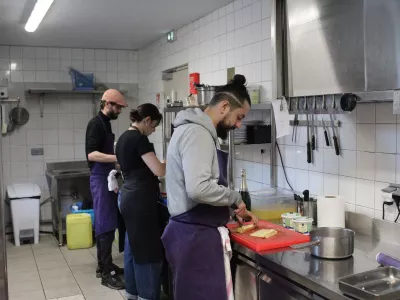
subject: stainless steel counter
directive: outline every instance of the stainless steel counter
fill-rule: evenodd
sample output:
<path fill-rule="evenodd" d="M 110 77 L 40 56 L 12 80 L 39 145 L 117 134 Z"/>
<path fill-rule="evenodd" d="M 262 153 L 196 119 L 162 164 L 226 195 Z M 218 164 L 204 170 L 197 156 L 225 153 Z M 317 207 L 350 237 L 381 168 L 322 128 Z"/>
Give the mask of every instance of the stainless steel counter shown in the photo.
<path fill-rule="evenodd" d="M 305 250 L 279 249 L 278 251 L 258 254 L 238 244 L 234 244 L 234 250 L 256 262 L 259 266 L 275 273 L 299 285 L 316 293 L 324 298 L 334 300 L 351 299 L 340 293 L 338 282 L 341 277 L 370 270 L 378 267 L 378 263 L 375 260 L 376 254 L 381 252 L 398 257 L 400 252 L 400 244 L 386 241 L 361 233 L 356 233 L 355 240 L 355 250 L 354 254 L 351 258 L 343 260 L 333 260 L 319 259 L 312 256 Z"/>
<path fill-rule="evenodd" d="M 91 197 L 89 186 L 90 169 L 89 168 L 86 161 L 72 161 L 70 162 L 62 162 L 46 163 L 46 172 L 45 172 L 50 192 L 52 204 L 52 222 L 54 234 L 58 240 L 61 247 L 64 241 L 63 236 L 65 232 L 65 216 L 63 216 L 60 192 L 62 184 L 64 184 L 64 188 L 71 189 L 73 187 L 81 191 L 85 190 L 85 194 L 89 197 Z"/>

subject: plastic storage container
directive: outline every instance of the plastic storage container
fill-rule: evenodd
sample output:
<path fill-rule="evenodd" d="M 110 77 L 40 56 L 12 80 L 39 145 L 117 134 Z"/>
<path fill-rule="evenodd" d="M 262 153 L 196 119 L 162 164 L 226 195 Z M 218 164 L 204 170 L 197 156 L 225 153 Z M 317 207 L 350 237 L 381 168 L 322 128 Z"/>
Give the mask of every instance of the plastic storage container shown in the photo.
<path fill-rule="evenodd" d="M 20 247 L 20 238 L 29 238 L 33 237 L 35 245 L 39 243 L 39 231 L 40 209 L 40 202 L 41 192 L 40 187 L 36 184 L 15 184 L 7 186 L 7 198 L 10 202 L 13 228 L 15 245 Z"/>
<path fill-rule="evenodd" d="M 289 212 L 296 211 L 296 204 L 294 200 L 293 192 L 284 189 L 274 188 L 268 188 L 263 190 L 254 192 L 249 192 L 252 200 L 252 213 L 256 215 L 259 219 L 264 220 L 280 222 L 282 214 Z"/>
<path fill-rule="evenodd" d="M 67 241 L 67 245 L 68 249 L 72 250 L 79 249 L 86 249 L 92 247 L 93 243 L 92 225 L 91 216 L 86 213 L 80 213 L 78 214 L 71 214 L 67 215 L 66 221 Z"/>
<path fill-rule="evenodd" d="M 308 234 L 311 232 L 312 228 L 313 219 L 311 218 L 305 217 L 301 217 L 296 219 L 293 221 L 295 231 L 304 234 Z"/>
<path fill-rule="evenodd" d="M 73 214 L 86 213 L 90 215 L 91 216 L 92 226 L 94 226 L 95 217 L 94 214 L 94 210 L 92 209 L 82 210 L 82 202 L 76 202 L 76 203 L 70 206 L 70 212 Z M 75 209 L 72 207 L 77 206 L 78 209 Z"/>
<path fill-rule="evenodd" d="M 72 81 L 74 90 L 94 90 L 95 75 L 93 73 L 85 74 L 82 73 L 72 68 L 70 68 L 69 74 L 70 74 Z"/>

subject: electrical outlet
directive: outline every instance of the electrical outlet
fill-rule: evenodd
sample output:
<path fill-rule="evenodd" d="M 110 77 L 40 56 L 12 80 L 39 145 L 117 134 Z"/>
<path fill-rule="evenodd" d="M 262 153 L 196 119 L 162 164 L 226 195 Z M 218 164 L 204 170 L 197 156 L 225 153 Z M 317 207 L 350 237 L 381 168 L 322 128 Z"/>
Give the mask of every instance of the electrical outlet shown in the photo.
<path fill-rule="evenodd" d="M 42 148 L 31 148 L 31 155 L 34 156 L 42 156 L 44 153 L 44 149 Z"/>

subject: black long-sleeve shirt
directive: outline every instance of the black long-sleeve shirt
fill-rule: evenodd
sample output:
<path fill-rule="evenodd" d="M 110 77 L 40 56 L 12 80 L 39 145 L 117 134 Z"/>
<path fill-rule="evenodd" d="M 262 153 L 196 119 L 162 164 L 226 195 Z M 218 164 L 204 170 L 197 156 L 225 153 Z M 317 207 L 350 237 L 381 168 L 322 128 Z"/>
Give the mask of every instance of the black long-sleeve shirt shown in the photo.
<path fill-rule="evenodd" d="M 98 114 L 89 121 L 86 132 L 85 148 L 86 152 L 86 157 L 88 161 L 89 168 L 93 168 L 93 163 L 88 160 L 88 154 L 97 151 L 102 152 L 106 138 L 106 134 L 112 133 L 112 129 L 110 119 L 100 111 Z M 100 119 L 102 118 L 104 125 Z"/>

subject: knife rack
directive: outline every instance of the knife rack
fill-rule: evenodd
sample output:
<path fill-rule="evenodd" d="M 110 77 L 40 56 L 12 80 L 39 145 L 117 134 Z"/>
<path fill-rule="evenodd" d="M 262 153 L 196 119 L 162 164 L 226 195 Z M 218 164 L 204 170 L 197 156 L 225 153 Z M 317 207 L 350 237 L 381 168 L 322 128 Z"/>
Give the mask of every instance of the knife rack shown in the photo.
<path fill-rule="evenodd" d="M 319 95 L 307 96 L 291 97 L 287 98 L 289 114 L 317 114 L 340 114 L 347 113 L 340 108 L 340 100 L 343 94 L 331 94 L 327 95 Z"/>
<path fill-rule="evenodd" d="M 296 122 L 296 126 L 309 126 L 311 127 L 312 125 L 316 127 L 322 127 L 324 126 L 322 122 L 323 121 L 314 121 L 314 125 L 311 120 L 309 121 L 301 120 Z M 341 122 L 339 121 L 334 121 L 334 126 L 335 128 L 339 128 L 341 126 Z M 332 125 L 331 121 L 327 121 L 329 120 L 325 121 L 325 127 L 327 127 L 331 128 L 332 126 Z M 290 121 L 290 125 L 293 126 L 295 125 L 295 121 L 291 120 Z"/>

